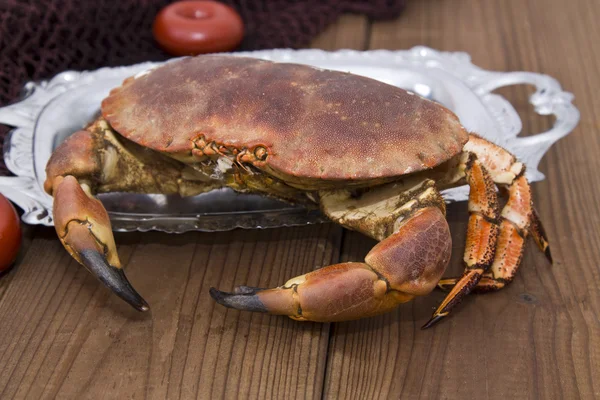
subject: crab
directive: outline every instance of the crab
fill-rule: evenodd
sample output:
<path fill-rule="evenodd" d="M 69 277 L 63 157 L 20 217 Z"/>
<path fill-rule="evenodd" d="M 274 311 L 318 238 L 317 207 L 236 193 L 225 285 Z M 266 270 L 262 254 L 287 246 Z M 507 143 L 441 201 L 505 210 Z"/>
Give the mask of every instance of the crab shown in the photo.
<path fill-rule="evenodd" d="M 205 55 L 175 60 L 127 79 L 101 102 L 101 115 L 86 128 L 71 135 L 54 151 L 47 165 L 44 189 L 54 197 L 53 217 L 57 235 L 68 252 L 117 295 L 140 311 L 150 308 L 127 280 L 118 256 L 107 210 L 94 195 L 107 192 L 126 192 L 194 195 L 225 187 L 241 193 L 256 193 L 307 207 L 318 207 L 331 221 L 379 241 L 361 262 L 347 262 L 323 267 L 269 289 L 239 286 L 230 293 L 210 288 L 212 298 L 226 307 L 288 316 L 295 320 L 324 322 L 352 320 L 388 312 L 410 299 L 430 293 L 437 286 L 449 292 L 423 328 L 442 320 L 468 293 L 499 290 L 512 281 L 523 256 L 526 237 L 530 234 L 551 261 L 547 238 L 534 207 L 524 165 L 506 150 L 463 128 L 457 116 L 444 106 L 397 87 L 370 78 L 298 64 L 282 63 L 230 55 Z M 442 190 L 467 184 L 469 188 L 468 208 L 469 214 L 462 277 L 442 278 L 451 256 L 451 239 Z M 505 205 L 500 207 L 498 194 L 505 196 Z"/>

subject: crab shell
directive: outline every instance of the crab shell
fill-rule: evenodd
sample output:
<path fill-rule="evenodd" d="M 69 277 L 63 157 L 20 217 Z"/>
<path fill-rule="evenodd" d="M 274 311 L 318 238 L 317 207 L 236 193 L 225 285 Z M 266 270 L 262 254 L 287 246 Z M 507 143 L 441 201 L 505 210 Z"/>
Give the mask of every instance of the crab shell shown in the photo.
<path fill-rule="evenodd" d="M 202 148 L 208 144 L 231 154 L 242 154 L 257 168 L 288 181 L 301 179 L 305 182 L 325 181 L 367 181 L 394 177 L 435 167 L 460 152 L 468 139 L 468 134 L 453 113 L 438 104 L 394 86 L 352 74 L 325 70 L 303 65 L 278 63 L 250 58 L 210 55 L 179 60 L 129 78 L 102 102 L 102 115 L 118 133 L 134 142 L 188 163 L 194 162 Z"/>

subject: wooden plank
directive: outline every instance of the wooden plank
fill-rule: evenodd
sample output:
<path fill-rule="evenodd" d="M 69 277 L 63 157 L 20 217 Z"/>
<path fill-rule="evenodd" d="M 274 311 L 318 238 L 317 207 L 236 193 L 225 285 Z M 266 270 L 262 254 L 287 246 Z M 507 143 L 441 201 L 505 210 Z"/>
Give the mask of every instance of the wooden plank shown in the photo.
<path fill-rule="evenodd" d="M 568 3 L 540 0 L 493 2 L 459 0 L 451 2 L 428 1 L 410 2 L 404 15 L 396 21 L 372 24 L 371 48 L 403 49 L 422 44 L 443 50 L 469 51 L 477 65 L 494 70 L 528 70 L 547 73 L 555 77 L 574 95 L 583 117 L 576 131 L 553 147 L 540 166 L 548 180 L 534 184 L 535 201 L 551 240 L 555 264 L 550 267 L 531 243 L 527 247 L 523 265 L 514 282 L 502 292 L 481 296 L 472 296 L 459 307 L 451 318 L 428 331 L 418 329 L 442 298 L 441 292 L 402 306 L 395 313 L 356 322 L 333 325 L 325 387 L 325 398 L 593 398 L 599 394 L 600 358 L 599 346 L 600 278 L 600 216 L 597 198 L 600 194 L 599 159 L 600 102 L 592 90 L 600 85 L 597 73 L 600 55 L 591 50 L 600 37 L 596 22 L 600 16 L 600 11 L 593 0 Z M 524 118 L 524 134 L 541 132 L 551 125 L 549 119 L 533 115 L 528 99 L 531 88 L 515 87 L 502 90 Z M 464 208 L 457 205 L 449 209 L 454 253 L 448 275 L 460 272 L 466 215 Z M 359 235 L 345 235 L 343 259 L 361 259 L 373 243 Z"/>
<path fill-rule="evenodd" d="M 32 241 L 36 230 L 35 226 L 26 225 L 21 222 L 21 236 L 22 240 L 17 257 L 13 265 L 8 269 L 0 272 L 0 299 L 1 299 L 14 275 L 13 271 L 15 266 L 20 264 L 22 260 L 27 252 Z"/>
<path fill-rule="evenodd" d="M 282 397 L 290 393 L 302 397 L 320 397 L 329 328 L 327 324 L 298 324 L 286 318 L 239 312 L 216 306 L 207 293 L 210 286 L 231 290 L 234 285 L 271 286 L 280 284 L 288 278 L 335 261 L 341 229 L 330 224 L 311 227 L 207 234 L 170 235 L 155 233 L 118 235 L 119 249 L 131 280 L 152 306 L 151 314 L 138 314 L 112 295 L 66 255 L 50 229 L 37 236 L 0 303 L 0 334 L 4 339 L 0 345 L 0 398 L 46 397 L 93 398 L 100 396 L 126 398 L 144 396 L 151 398 L 232 397 L 244 392 L 251 397 Z"/>

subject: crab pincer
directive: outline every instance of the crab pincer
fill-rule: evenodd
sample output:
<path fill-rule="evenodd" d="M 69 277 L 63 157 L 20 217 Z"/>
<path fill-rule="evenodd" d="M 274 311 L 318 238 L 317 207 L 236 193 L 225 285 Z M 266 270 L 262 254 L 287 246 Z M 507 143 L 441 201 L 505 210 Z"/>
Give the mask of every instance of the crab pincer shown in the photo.
<path fill-rule="evenodd" d="M 286 315 L 296 320 L 325 322 L 351 320 L 375 315 L 391 311 L 400 304 L 412 300 L 415 296 L 428 294 L 436 285 L 445 270 L 450 258 L 451 244 L 449 227 L 440 208 L 431 207 L 420 210 L 400 225 L 397 231 L 374 247 L 367 255 L 364 262 L 349 262 L 328 266 L 290 280 L 278 288 L 263 290 L 236 288 L 233 293 L 227 293 L 211 288 L 210 294 L 218 303 L 231 308 L 248 311 L 258 311 L 281 315 Z"/>
<path fill-rule="evenodd" d="M 61 241 L 70 254 L 116 294 L 139 311 L 147 311 L 149 307 L 145 300 L 137 293 L 127 279 L 118 256 L 109 218 L 107 212 L 97 199 L 92 198 L 73 176 L 67 176 L 59 182 L 55 191 L 54 203 L 55 211 L 55 224 L 58 235 Z"/>
<path fill-rule="evenodd" d="M 127 279 L 118 256 L 108 214 L 101 202 L 93 197 L 90 187 L 100 167 L 99 154 L 95 152 L 96 141 L 91 132 L 81 131 L 71 136 L 53 155 L 47 172 L 50 178 L 45 182 L 46 190 L 54 196 L 53 211 L 55 229 L 62 244 L 71 255 L 75 259 L 112 291 L 140 312 L 150 309 L 147 303 L 135 290 Z M 78 179 L 71 174 L 79 175 Z"/>

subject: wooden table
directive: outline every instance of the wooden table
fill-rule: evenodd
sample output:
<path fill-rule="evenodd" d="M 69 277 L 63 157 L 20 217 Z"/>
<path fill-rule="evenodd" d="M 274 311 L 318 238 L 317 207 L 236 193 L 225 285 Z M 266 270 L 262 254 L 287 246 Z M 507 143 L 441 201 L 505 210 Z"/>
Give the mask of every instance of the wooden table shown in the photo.
<path fill-rule="evenodd" d="M 574 94 L 583 117 L 576 131 L 553 147 L 540 166 L 548 179 L 534 185 L 535 200 L 551 240 L 555 263 L 552 267 L 530 242 L 522 266 L 513 284 L 499 293 L 468 298 L 451 317 L 431 330 L 419 330 L 444 295 L 438 292 L 400 307 L 394 313 L 355 322 L 330 324 L 298 323 L 286 318 L 238 312 L 215 305 L 207 293 L 210 286 L 229 289 L 238 283 L 259 286 L 278 285 L 288 278 L 340 260 L 360 260 L 375 242 L 331 224 L 298 228 L 175 235 L 156 233 L 116 235 L 120 253 L 132 282 L 153 306 L 152 314 L 139 315 L 101 286 L 63 250 L 51 229 L 27 229 L 26 249 L 17 268 L 0 281 L 0 398 L 142 398 L 267 398 L 569 398 L 600 397 L 600 201 L 600 98 L 595 91 L 600 88 L 600 5 L 596 0 L 411 1 L 404 15 L 396 21 L 373 23 L 360 16 L 345 16 L 312 43 L 314 48 L 403 49 L 422 44 L 442 50 L 470 52 L 474 62 L 484 68 L 504 71 L 523 70 L 548 73 Z M 516 87 L 501 90 L 523 117 L 525 134 L 546 130 L 553 121 L 534 115 L 527 100 L 532 88 Z M 449 275 L 460 272 L 466 216 L 464 203 L 448 209 L 455 249 Z"/>

